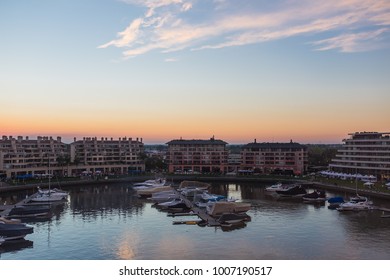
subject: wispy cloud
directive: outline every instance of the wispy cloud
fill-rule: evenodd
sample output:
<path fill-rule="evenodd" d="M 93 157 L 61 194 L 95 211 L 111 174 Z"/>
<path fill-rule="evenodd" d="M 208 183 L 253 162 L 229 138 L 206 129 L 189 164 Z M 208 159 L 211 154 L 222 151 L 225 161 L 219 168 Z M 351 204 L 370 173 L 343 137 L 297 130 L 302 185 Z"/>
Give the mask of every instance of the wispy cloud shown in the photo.
<path fill-rule="evenodd" d="M 337 49 L 343 52 L 360 51 L 368 51 L 385 45 L 382 41 L 390 31 L 390 0 L 285 0 L 275 1 L 273 5 L 264 2 L 250 1 L 217 0 L 209 1 L 207 6 L 204 2 L 193 0 L 125 0 L 128 4 L 144 6 L 146 10 L 143 16 L 133 20 L 126 29 L 118 33 L 116 39 L 98 47 L 105 48 L 112 46 L 124 49 L 123 54 L 126 58 L 143 54 L 155 50 L 163 52 L 172 52 L 185 49 L 193 50 L 214 49 L 258 43 L 307 34 L 323 37 L 313 43 L 317 50 L 328 50 Z M 329 37 L 329 31 L 332 31 L 333 37 Z"/>
<path fill-rule="evenodd" d="M 168 62 L 176 62 L 179 60 L 176 58 L 167 58 L 163 61 Z"/>
<path fill-rule="evenodd" d="M 373 50 L 381 47 L 381 43 L 380 45 L 377 41 L 381 41 L 381 35 L 389 31 L 389 28 L 383 28 L 378 30 L 365 32 L 356 33 L 344 34 L 327 39 L 322 40 L 314 42 L 313 44 L 321 46 L 316 50 L 324 51 L 334 49 L 338 49 L 342 52 L 358 52 L 362 51 Z"/>

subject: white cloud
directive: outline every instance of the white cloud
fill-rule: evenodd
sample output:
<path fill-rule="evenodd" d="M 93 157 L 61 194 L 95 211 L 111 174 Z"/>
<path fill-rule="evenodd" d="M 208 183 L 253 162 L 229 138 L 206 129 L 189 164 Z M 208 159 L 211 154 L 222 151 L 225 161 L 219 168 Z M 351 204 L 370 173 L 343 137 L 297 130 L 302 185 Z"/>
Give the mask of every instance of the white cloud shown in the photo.
<path fill-rule="evenodd" d="M 390 1 L 386 0 L 286 0 L 278 1 L 278 5 L 272 5 L 268 3 L 265 7 L 263 2 L 247 2 L 241 7 L 237 1 L 215 0 L 207 3 L 212 6 L 204 7 L 205 3 L 198 7 L 197 14 L 192 14 L 193 6 L 201 3 L 193 0 L 126 0 L 127 3 L 144 6 L 146 10 L 144 17 L 135 20 L 123 31 L 118 33 L 118 38 L 100 46 L 102 48 L 113 46 L 125 49 L 123 53 L 125 57 L 130 57 L 156 50 L 163 52 L 170 52 L 186 49 L 194 50 L 213 49 L 235 46 L 239 46 L 306 34 L 324 35 L 328 31 L 340 34 L 330 38 L 325 38 L 314 43 L 318 50 L 340 49 L 342 52 L 374 49 L 375 40 L 369 44 L 368 40 L 382 36 L 390 31 L 386 26 L 390 25 Z M 202 14 L 202 19 L 197 15 Z"/>
<path fill-rule="evenodd" d="M 317 50 L 324 51 L 334 49 L 338 49 L 342 52 L 356 52 L 367 51 L 376 49 L 381 45 L 376 42 L 381 41 L 381 35 L 389 31 L 386 27 L 378 30 L 365 32 L 357 33 L 344 34 L 327 39 L 322 40 L 314 42 L 313 45 L 321 45 Z"/>
<path fill-rule="evenodd" d="M 163 61 L 168 62 L 175 62 L 179 60 L 176 58 L 167 58 Z"/>
<path fill-rule="evenodd" d="M 131 45 L 137 38 L 139 33 L 139 29 L 142 23 L 143 23 L 143 19 L 139 18 L 135 20 L 123 31 L 118 33 L 119 40 L 113 40 L 103 45 L 99 46 L 99 48 L 105 48 L 112 45 L 118 47 L 122 47 Z"/>

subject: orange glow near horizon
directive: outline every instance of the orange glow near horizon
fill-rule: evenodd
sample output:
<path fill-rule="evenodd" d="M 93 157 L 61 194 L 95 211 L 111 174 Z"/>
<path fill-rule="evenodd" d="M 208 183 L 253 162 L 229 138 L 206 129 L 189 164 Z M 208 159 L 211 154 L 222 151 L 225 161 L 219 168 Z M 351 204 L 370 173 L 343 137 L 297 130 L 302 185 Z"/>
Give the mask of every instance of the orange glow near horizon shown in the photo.
<path fill-rule="evenodd" d="M 108 108 L 90 108 L 86 112 L 80 109 L 76 110 L 53 109 L 39 108 L 32 113 L 25 109 L 19 110 L 5 108 L 0 113 L 1 124 L 0 131 L 1 135 L 14 136 L 61 136 L 69 139 L 87 137 L 110 137 L 117 138 L 121 137 L 142 138 L 144 143 L 165 143 L 173 139 L 208 139 L 213 136 L 229 143 L 245 143 L 252 142 L 255 138 L 259 142 L 287 142 L 291 140 L 302 143 L 341 143 L 342 139 L 348 137 L 348 133 L 360 131 L 388 131 L 388 118 L 366 114 L 359 114 L 352 111 L 343 110 L 345 114 L 353 117 L 345 118 L 336 111 L 343 111 L 335 105 L 332 112 L 325 110 L 319 110 L 315 112 L 302 108 L 285 108 L 276 112 L 266 108 L 261 110 L 250 104 L 247 110 L 242 110 L 231 111 L 224 109 L 193 111 L 186 109 L 165 108 L 161 110 L 154 106 L 150 111 L 142 112 L 142 110 L 125 110 L 125 105 L 116 110 Z"/>

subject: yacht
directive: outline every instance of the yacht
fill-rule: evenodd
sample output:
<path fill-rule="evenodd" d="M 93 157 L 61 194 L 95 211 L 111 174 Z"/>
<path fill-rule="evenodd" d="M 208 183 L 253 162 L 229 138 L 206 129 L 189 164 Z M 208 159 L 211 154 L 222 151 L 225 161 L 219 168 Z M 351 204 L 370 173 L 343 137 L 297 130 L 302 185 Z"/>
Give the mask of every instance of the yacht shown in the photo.
<path fill-rule="evenodd" d="M 305 188 L 300 185 L 294 184 L 295 185 L 291 185 L 291 186 L 281 190 L 277 190 L 276 193 L 281 196 L 284 197 L 301 197 L 307 194 Z"/>
<path fill-rule="evenodd" d="M 1 238 L 5 241 L 12 240 L 20 239 L 24 238 L 27 234 L 29 234 L 33 233 L 33 227 L 20 222 L 20 221 L 15 220 L 11 220 L 0 217 L 0 234 Z"/>
<path fill-rule="evenodd" d="M 275 191 L 286 189 L 286 185 L 285 187 L 282 183 L 277 183 L 275 184 L 265 188 L 266 191 L 273 192 L 277 192 Z"/>
<path fill-rule="evenodd" d="M 314 190 L 313 192 L 303 195 L 302 198 L 304 201 L 311 202 L 323 202 L 327 200 L 325 191 Z"/>
<path fill-rule="evenodd" d="M 373 209 L 372 202 L 370 201 L 365 197 L 360 196 L 359 198 L 361 198 L 359 200 L 355 199 L 351 199 L 350 201 L 343 203 L 340 204 L 338 208 L 335 208 L 339 211 L 356 211 L 369 210 Z"/>

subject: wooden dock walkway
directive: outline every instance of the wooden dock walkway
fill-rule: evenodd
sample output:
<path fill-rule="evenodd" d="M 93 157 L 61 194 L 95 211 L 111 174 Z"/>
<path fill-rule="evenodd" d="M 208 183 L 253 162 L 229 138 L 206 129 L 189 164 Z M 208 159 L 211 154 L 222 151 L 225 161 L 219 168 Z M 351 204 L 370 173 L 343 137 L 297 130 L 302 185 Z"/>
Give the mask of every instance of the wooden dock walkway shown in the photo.
<path fill-rule="evenodd" d="M 25 199 L 18 202 L 14 204 L 10 205 L 1 205 L 0 208 L 0 217 L 4 217 L 8 216 L 8 215 L 12 208 L 16 207 L 17 206 L 21 206 L 30 202 L 31 198 L 32 198 L 36 195 L 34 194 L 30 196 L 25 198 Z"/>
<path fill-rule="evenodd" d="M 177 191 L 176 191 L 179 195 L 180 198 L 184 201 L 187 206 L 187 207 L 191 209 L 191 212 L 187 213 L 169 213 L 168 215 L 173 217 L 178 216 L 188 216 L 192 215 L 193 216 L 195 215 L 199 217 L 202 221 L 206 222 L 208 226 L 214 226 L 212 227 L 220 226 L 220 223 L 213 217 L 208 214 L 205 209 L 197 207 L 195 204 L 186 197 Z"/>

